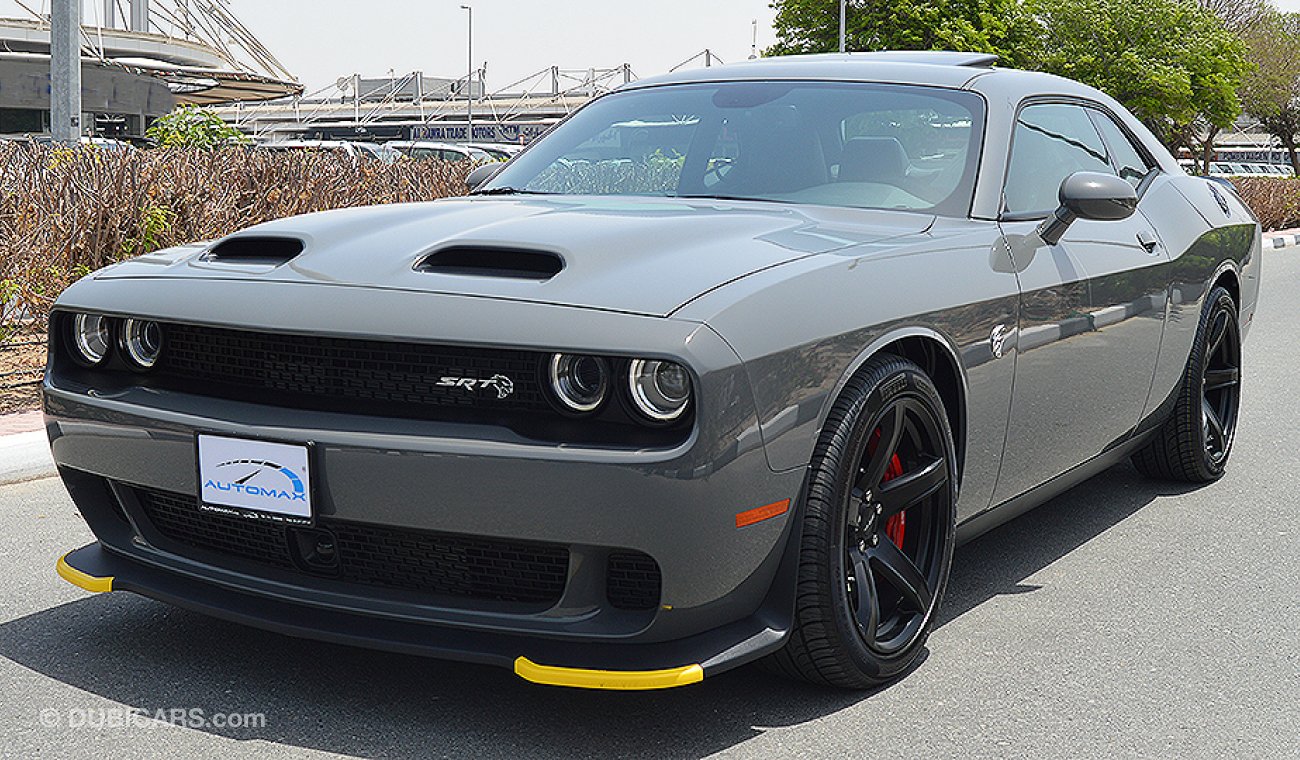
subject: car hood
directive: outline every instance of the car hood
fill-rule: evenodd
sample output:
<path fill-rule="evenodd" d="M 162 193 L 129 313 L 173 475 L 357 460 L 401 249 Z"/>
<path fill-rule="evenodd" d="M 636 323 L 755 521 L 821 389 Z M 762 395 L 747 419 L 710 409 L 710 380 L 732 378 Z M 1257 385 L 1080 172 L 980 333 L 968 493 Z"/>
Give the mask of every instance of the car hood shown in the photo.
<path fill-rule="evenodd" d="M 225 240 L 254 237 L 292 237 L 303 241 L 303 251 L 284 263 L 217 261 L 207 255 L 213 245 L 194 245 L 143 256 L 104 270 L 97 277 L 105 279 L 129 277 L 243 279 L 269 282 L 329 284 L 508 299 L 665 317 L 699 295 L 756 272 L 811 255 L 923 232 L 934 222 L 925 214 L 739 201 L 549 196 L 463 198 L 338 210 L 279 220 L 249 228 Z M 559 259 L 560 271 L 547 278 L 421 271 L 416 267 L 431 254 L 452 247 L 548 252 Z"/>

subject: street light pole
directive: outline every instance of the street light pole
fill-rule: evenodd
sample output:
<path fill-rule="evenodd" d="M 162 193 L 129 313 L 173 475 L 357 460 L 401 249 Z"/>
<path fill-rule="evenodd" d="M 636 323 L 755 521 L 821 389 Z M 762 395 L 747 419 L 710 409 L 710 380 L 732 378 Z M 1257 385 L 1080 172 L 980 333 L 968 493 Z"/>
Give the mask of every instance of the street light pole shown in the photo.
<path fill-rule="evenodd" d="M 842 53 L 846 52 L 846 12 L 847 0 L 840 0 L 839 35 L 839 52 Z"/>
<path fill-rule="evenodd" d="M 54 0 L 51 9 L 50 129 L 53 139 L 58 142 L 77 143 L 81 135 L 81 65 L 80 54 L 81 0 Z"/>
<path fill-rule="evenodd" d="M 468 126 L 467 131 L 467 141 L 473 141 L 473 89 L 474 69 L 472 44 L 473 40 L 472 7 L 468 5 L 459 6 L 468 12 L 467 54 L 468 66 L 466 93 L 467 119 Z"/>

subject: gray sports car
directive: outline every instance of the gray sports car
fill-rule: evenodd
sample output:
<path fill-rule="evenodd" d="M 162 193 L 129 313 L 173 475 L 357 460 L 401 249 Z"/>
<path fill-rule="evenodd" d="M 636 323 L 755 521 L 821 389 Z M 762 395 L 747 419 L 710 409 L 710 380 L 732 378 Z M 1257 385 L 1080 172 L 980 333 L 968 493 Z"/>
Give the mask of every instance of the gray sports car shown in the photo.
<path fill-rule="evenodd" d="M 44 405 L 53 452 L 66 486 L 98 540 L 59 559 L 60 575 L 89 591 L 124 590 L 290 635 L 511 667 L 531 682 L 631 690 L 683 685 L 753 660 L 821 684 L 869 688 L 905 673 L 923 649 L 945 587 L 954 546 L 1127 458 L 1149 475 L 1205 483 L 1223 474 L 1238 420 L 1241 346 L 1259 294 L 1260 226 L 1232 189 L 1186 174 L 1147 129 L 1109 96 L 1063 78 L 992 67 L 992 56 L 954 53 L 882 53 L 768 59 L 639 81 L 593 101 L 510 162 L 476 170 L 466 198 L 335 211 L 263 224 L 218 241 L 148 255 L 98 271 L 64 292 L 52 316 Z"/>

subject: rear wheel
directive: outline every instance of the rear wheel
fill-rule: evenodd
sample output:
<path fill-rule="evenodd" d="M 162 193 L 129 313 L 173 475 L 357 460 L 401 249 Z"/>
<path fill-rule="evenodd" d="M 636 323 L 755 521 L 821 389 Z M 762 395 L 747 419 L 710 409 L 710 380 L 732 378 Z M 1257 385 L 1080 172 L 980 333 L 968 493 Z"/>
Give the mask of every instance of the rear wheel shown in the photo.
<path fill-rule="evenodd" d="M 1226 288 L 1214 287 L 1202 314 L 1181 387 L 1170 417 L 1148 445 L 1132 457 L 1136 469 L 1149 476 L 1191 482 L 1210 482 L 1222 476 L 1234 441 L 1240 401 L 1241 342 L 1236 305 Z"/>
<path fill-rule="evenodd" d="M 953 549 L 956 490 L 956 458 L 951 432 L 940 396 L 925 373 L 913 363 L 890 355 L 872 358 L 848 384 L 829 417 L 814 454 L 805 505 L 794 628 L 785 647 L 768 661 L 780 673 L 823 684 L 853 688 L 876 687 L 905 672 L 921 653 L 946 583 Z"/>

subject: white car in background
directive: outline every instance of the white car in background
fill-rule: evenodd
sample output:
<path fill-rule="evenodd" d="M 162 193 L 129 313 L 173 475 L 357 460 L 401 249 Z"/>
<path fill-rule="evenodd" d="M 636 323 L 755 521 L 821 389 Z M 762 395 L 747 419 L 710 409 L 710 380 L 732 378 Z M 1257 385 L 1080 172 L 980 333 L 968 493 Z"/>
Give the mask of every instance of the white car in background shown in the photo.
<path fill-rule="evenodd" d="M 335 152 L 345 155 L 355 161 L 372 160 L 390 164 L 397 160 L 399 154 L 386 146 L 373 143 L 321 140 L 290 140 L 260 144 L 256 147 L 261 150 L 284 152 Z"/>
<path fill-rule="evenodd" d="M 427 141 L 392 141 L 384 145 L 410 158 L 420 160 L 440 160 L 452 162 L 469 161 L 475 163 L 491 163 L 499 160 L 490 153 L 475 147 L 450 143 Z"/>
<path fill-rule="evenodd" d="M 466 143 L 465 147 L 481 150 L 499 160 L 504 161 L 508 160 L 523 150 L 524 146 L 515 144 L 505 143 L 489 143 L 476 142 L 472 143 Z"/>

